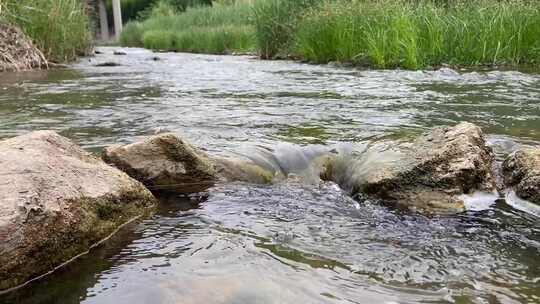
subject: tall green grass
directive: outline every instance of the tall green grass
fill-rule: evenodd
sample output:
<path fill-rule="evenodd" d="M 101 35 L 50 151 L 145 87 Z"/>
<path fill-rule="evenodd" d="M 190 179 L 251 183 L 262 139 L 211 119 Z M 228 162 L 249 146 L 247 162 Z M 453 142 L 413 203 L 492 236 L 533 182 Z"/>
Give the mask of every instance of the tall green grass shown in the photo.
<path fill-rule="evenodd" d="M 444 64 L 473 66 L 478 65 L 512 65 L 540 63 L 540 0 L 301 0 L 255 0 L 254 4 L 248 1 L 238 3 L 231 0 L 232 4 L 217 3 L 212 7 L 189 8 L 183 13 L 163 13 L 155 14 L 144 22 L 128 24 L 121 38 L 124 46 L 142 46 L 153 49 L 211 53 L 219 54 L 238 51 L 257 50 L 262 58 L 290 57 L 321 63 L 333 61 L 350 62 L 355 64 L 381 68 L 403 67 L 409 69 L 416 69 L 436 66 Z"/>
<path fill-rule="evenodd" d="M 48 60 L 55 62 L 66 62 L 76 59 L 78 55 L 84 54 L 89 50 L 91 43 L 91 35 L 89 18 L 85 9 L 83 1 L 79 0 L 0 0 L 1 6 L 0 18 L 6 22 L 12 23 L 19 26 L 34 42 L 39 49 L 44 53 Z"/>
<path fill-rule="evenodd" d="M 153 7 L 160 2 L 168 5 L 172 7 L 178 11 L 184 11 L 187 7 L 209 5 L 213 4 L 211 0 L 121 0 L 122 14 L 122 18 L 124 21 L 134 21 L 138 20 L 145 19 L 150 15 Z M 112 10 L 112 0 L 107 0 L 106 4 L 107 6 L 108 18 L 112 24 L 113 19 Z"/>
<path fill-rule="evenodd" d="M 235 52 L 246 52 L 255 50 L 254 29 L 251 23 L 251 7 L 248 3 L 241 2 L 227 5 L 218 3 L 210 7 L 195 7 L 187 8 L 185 12 L 173 14 L 166 14 L 152 13 L 150 18 L 142 22 L 132 22 L 128 23 L 120 38 L 122 45 L 127 46 L 143 46 L 150 49 L 220 54 Z"/>
<path fill-rule="evenodd" d="M 302 16 L 293 39 L 289 43 L 293 45 L 296 55 L 314 62 L 345 61 L 383 68 L 401 67 L 415 69 L 444 64 L 459 65 L 499 65 L 540 64 L 540 2 L 504 1 L 480 1 L 458 2 L 443 6 L 424 1 L 328 1 L 318 7 L 311 9 Z"/>
<path fill-rule="evenodd" d="M 291 40 L 292 42 L 296 34 L 296 29 L 304 11 L 312 7 L 316 7 L 323 0 L 296 0 L 292 1 L 284 0 L 260 0 L 255 3 L 253 10 L 256 29 L 257 48 L 261 57 L 267 59 L 277 57 L 290 55 Z"/>

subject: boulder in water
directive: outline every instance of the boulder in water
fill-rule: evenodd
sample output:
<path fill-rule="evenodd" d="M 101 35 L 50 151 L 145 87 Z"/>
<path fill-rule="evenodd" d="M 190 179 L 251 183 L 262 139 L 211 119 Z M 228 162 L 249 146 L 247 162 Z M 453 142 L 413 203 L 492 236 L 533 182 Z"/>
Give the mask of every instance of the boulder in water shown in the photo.
<path fill-rule="evenodd" d="M 0 142 L 0 175 L 2 179 L 0 186 L 0 291 L 11 288 L 50 271 L 80 254 L 85 252 L 95 244 L 108 236 L 125 223 L 149 210 L 156 202 L 154 196 L 139 182 L 87 153 L 71 141 L 51 131 L 39 131 Z"/>
<path fill-rule="evenodd" d="M 104 150 L 102 157 L 104 161 L 115 166 L 141 182 L 154 192 L 191 193 L 203 191 L 217 183 L 222 182 L 240 181 L 258 183 L 269 183 L 272 179 L 272 173 L 256 165 L 246 161 L 234 160 L 213 157 L 171 133 L 165 133 L 147 138 L 139 142 L 123 146 L 118 145 L 109 147 Z"/>
<path fill-rule="evenodd" d="M 399 144 L 383 149 L 379 147 L 367 151 L 357 160 L 335 160 L 324 174 L 325 179 L 333 180 L 354 194 L 358 194 L 382 200 L 388 204 L 429 213 L 450 212 L 458 212 L 464 210 L 464 202 L 458 197 L 463 194 L 469 194 L 477 191 L 496 192 L 493 170 L 494 155 L 491 149 L 486 144 L 482 131 L 478 126 L 468 123 L 461 123 L 453 127 L 440 127 L 420 136 L 411 143 Z"/>
<path fill-rule="evenodd" d="M 540 148 L 529 149 L 514 151 L 503 163 L 503 172 L 505 184 L 515 190 L 517 196 L 533 203 L 540 204 Z"/>

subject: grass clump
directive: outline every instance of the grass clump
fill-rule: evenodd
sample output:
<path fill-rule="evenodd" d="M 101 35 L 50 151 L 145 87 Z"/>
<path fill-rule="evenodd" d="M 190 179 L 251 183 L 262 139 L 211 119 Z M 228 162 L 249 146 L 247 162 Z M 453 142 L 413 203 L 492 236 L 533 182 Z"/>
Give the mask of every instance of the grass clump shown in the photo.
<path fill-rule="evenodd" d="M 245 53 L 253 50 L 253 41 L 254 29 L 250 26 L 233 26 L 232 25 L 217 27 L 197 27 L 178 33 L 176 37 L 175 50 L 178 51 L 200 53 L 225 54 L 233 51 L 239 53 Z"/>
<path fill-rule="evenodd" d="M 315 7 L 323 0 L 297 0 L 293 1 L 285 0 L 260 0 L 255 3 L 253 10 L 256 33 L 257 46 L 260 56 L 265 59 L 270 59 L 280 55 L 284 56 L 288 56 L 290 52 L 291 43 L 294 39 L 297 25 L 304 11 L 311 7 Z"/>
<path fill-rule="evenodd" d="M 124 26 L 122 33 L 120 37 L 120 41 L 121 45 L 129 46 L 134 47 L 144 47 L 143 40 L 143 31 L 142 24 L 138 22 L 130 22 Z"/>
<path fill-rule="evenodd" d="M 147 20 L 139 23 L 131 22 L 126 25 L 127 30 L 122 33 L 120 40 L 123 46 L 137 46 L 142 43 L 146 48 L 203 53 L 222 54 L 234 52 L 247 52 L 255 49 L 254 28 L 251 24 L 251 7 L 248 3 L 240 2 L 226 5 L 217 3 L 212 6 L 188 7 L 185 12 L 177 12 L 173 14 L 156 11 L 152 12 Z"/>
<path fill-rule="evenodd" d="M 170 31 L 157 30 L 153 30 L 144 33 L 142 37 L 142 42 L 144 47 L 148 49 L 159 51 L 166 51 L 174 49 L 175 41 L 175 34 Z"/>
<path fill-rule="evenodd" d="M 157 5 L 172 7 L 174 11 L 184 11 L 187 7 L 199 6 L 212 5 L 212 0 L 121 0 L 122 12 L 122 19 L 125 21 L 142 20 L 148 18 Z M 112 0 L 106 1 L 109 18 L 112 22 L 113 17 L 112 14 Z"/>
<path fill-rule="evenodd" d="M 477 1 L 455 3 L 445 6 L 436 5 L 427 1 L 332 1 L 311 9 L 303 16 L 295 34 L 294 41 L 290 41 L 298 56 L 314 62 L 345 61 L 383 68 L 401 67 L 415 69 L 444 64 L 459 65 L 503 65 L 534 64 L 540 62 L 540 6 L 535 3 L 517 1 L 513 2 Z"/>
<path fill-rule="evenodd" d="M 35 44 L 43 53 L 49 61 L 58 62 L 65 62 L 74 60 L 79 55 L 86 54 L 90 48 L 91 44 L 91 40 L 90 21 L 85 8 L 83 1 L 77 0 L 1 0 L 0 7 L 0 19 L 4 21 L 18 26 L 33 40 Z"/>

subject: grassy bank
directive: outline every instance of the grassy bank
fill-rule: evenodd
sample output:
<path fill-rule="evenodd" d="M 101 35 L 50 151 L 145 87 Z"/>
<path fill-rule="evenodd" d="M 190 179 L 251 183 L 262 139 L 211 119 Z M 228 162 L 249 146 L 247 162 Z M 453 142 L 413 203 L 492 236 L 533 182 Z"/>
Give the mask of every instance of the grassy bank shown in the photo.
<path fill-rule="evenodd" d="M 216 3 L 211 7 L 188 7 L 184 13 L 168 12 L 166 7 L 156 8 L 156 13 L 152 14 L 149 19 L 142 22 L 131 22 L 127 24 L 121 36 L 120 41 L 123 46 L 141 46 L 155 50 L 166 50 L 205 53 L 220 54 L 235 52 L 247 52 L 255 50 L 254 29 L 250 23 L 251 15 L 251 6 L 247 3 L 242 2 L 228 5 Z"/>
<path fill-rule="evenodd" d="M 332 1 L 307 11 L 295 29 L 294 39 L 290 41 L 297 56 L 315 62 L 343 61 L 384 68 L 400 67 L 415 69 L 444 64 L 457 65 L 501 65 L 540 64 L 540 3 L 516 1 L 509 2 L 487 1 L 473 1 L 453 4 L 449 6 L 436 5 L 431 2 L 393 1 Z"/>
<path fill-rule="evenodd" d="M 269 59 L 277 57 L 287 57 L 292 54 L 295 45 L 297 30 L 298 26 L 302 21 L 305 12 L 310 9 L 314 10 L 318 9 L 323 0 L 298 0 L 294 1 L 280 0 L 260 0 L 254 3 L 253 11 L 254 21 L 256 28 L 256 34 L 257 48 L 261 57 L 265 59 Z"/>
<path fill-rule="evenodd" d="M 217 3 L 213 7 L 189 8 L 183 13 L 170 12 L 165 8 L 156 11 L 161 12 L 140 23 L 131 23 L 127 25 L 121 39 L 124 46 L 143 46 L 151 49 L 211 53 L 217 54 L 255 50 L 265 59 L 289 57 L 320 63 L 335 61 L 380 68 L 390 68 L 401 67 L 409 69 L 427 68 L 444 64 L 469 66 L 482 65 L 499 65 L 540 64 L 540 1 L 502 0 L 324 0 L 255 0 L 226 5 Z"/>
<path fill-rule="evenodd" d="M 83 1 L 77 0 L 1 0 L 0 20 L 6 22 L 17 25 L 33 40 L 35 44 L 43 53 L 49 61 L 58 62 L 65 62 L 73 60 L 80 54 L 84 53 L 89 49 L 91 42 L 90 22 L 84 8 Z"/>
<path fill-rule="evenodd" d="M 151 10 L 154 5 L 159 2 L 163 2 L 175 8 L 178 12 L 184 11 L 187 7 L 196 6 L 212 5 L 212 0 L 121 0 L 122 14 L 122 19 L 124 22 L 148 18 L 147 17 L 151 14 Z M 107 0 L 106 3 L 109 21 L 111 25 L 113 21 L 112 8 L 112 0 Z"/>

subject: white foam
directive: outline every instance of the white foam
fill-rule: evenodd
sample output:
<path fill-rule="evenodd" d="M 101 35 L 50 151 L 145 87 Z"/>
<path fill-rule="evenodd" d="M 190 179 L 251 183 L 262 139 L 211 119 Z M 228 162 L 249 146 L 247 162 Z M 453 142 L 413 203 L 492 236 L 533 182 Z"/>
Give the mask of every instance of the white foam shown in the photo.
<path fill-rule="evenodd" d="M 490 209 L 494 205 L 496 201 L 499 197 L 496 193 L 482 192 L 475 192 L 472 194 L 468 194 L 460 195 L 459 198 L 463 200 L 465 205 L 466 210 L 475 211 L 480 211 Z"/>
<path fill-rule="evenodd" d="M 505 198 L 506 202 L 511 206 L 521 211 L 540 217 L 540 206 L 523 199 L 519 198 L 513 190 L 508 190 L 505 196 Z"/>

